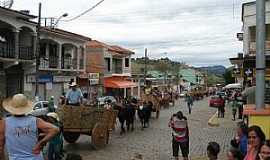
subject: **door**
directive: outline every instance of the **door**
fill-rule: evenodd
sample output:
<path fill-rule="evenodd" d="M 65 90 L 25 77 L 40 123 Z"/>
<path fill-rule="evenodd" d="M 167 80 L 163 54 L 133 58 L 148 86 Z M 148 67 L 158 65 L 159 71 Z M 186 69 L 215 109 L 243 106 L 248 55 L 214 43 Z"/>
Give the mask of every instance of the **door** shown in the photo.
<path fill-rule="evenodd" d="M 14 94 L 23 93 L 23 71 L 21 65 L 17 65 L 6 69 L 6 81 L 7 93 L 7 97 L 12 97 Z"/>

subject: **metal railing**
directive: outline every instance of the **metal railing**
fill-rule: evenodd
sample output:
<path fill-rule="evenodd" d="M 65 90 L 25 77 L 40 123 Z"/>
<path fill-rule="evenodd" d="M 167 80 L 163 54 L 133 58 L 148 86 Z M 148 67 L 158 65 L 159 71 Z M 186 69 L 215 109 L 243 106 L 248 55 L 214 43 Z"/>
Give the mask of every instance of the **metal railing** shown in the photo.
<path fill-rule="evenodd" d="M 10 44 L 6 44 L 0 43 L 0 57 L 7 58 L 15 58 L 15 50 L 14 46 Z"/>
<path fill-rule="evenodd" d="M 19 49 L 19 59 L 28 60 L 33 60 L 34 59 L 33 48 L 31 47 L 24 46 L 20 46 Z"/>

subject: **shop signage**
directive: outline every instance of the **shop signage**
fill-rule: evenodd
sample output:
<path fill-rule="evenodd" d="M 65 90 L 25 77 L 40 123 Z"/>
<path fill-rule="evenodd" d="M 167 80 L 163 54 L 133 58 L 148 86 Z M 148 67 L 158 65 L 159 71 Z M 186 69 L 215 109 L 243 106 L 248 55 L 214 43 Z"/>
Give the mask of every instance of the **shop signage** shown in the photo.
<path fill-rule="evenodd" d="M 40 75 L 38 78 L 38 82 L 41 83 L 48 83 L 53 81 L 53 76 L 48 74 L 44 75 Z"/>
<path fill-rule="evenodd" d="M 89 73 L 89 79 L 99 79 L 99 73 Z"/>
<path fill-rule="evenodd" d="M 245 75 L 248 77 L 252 77 L 253 75 L 253 69 L 249 68 L 246 68 L 244 71 Z"/>
<path fill-rule="evenodd" d="M 232 76 L 235 77 L 241 77 L 242 73 L 242 69 L 238 68 L 234 68 L 232 72 Z"/>
<path fill-rule="evenodd" d="M 53 78 L 53 82 L 70 82 L 71 79 L 74 79 L 74 77 L 70 76 L 54 76 Z"/>
<path fill-rule="evenodd" d="M 99 79 L 89 79 L 89 84 L 91 85 L 95 85 L 99 84 Z"/>
<path fill-rule="evenodd" d="M 48 83 L 53 81 L 53 76 L 51 75 L 40 75 L 38 78 L 38 82 L 41 83 Z M 27 81 L 28 83 L 32 83 L 36 82 L 36 78 L 35 75 L 28 75 L 27 77 Z"/>

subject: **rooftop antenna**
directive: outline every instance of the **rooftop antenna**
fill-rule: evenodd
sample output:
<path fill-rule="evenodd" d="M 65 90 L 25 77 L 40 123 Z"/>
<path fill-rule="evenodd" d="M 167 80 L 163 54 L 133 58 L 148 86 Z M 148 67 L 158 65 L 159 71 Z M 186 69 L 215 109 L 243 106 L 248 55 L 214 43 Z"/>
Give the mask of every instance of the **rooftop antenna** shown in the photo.
<path fill-rule="evenodd" d="M 0 0 L 0 6 L 6 8 L 11 8 L 14 2 L 13 0 Z"/>

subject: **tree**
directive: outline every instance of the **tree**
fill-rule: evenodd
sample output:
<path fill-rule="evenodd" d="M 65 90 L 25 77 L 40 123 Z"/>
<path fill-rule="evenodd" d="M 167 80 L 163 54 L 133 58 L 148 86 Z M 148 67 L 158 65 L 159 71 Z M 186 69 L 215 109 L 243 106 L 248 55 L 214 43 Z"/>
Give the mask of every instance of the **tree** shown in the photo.
<path fill-rule="evenodd" d="M 170 66 L 168 62 L 163 60 L 160 60 L 158 64 L 156 65 L 155 69 L 162 73 L 164 77 L 164 81 L 166 84 L 166 80 L 168 73 L 168 72 L 170 68 Z"/>
<path fill-rule="evenodd" d="M 228 67 L 230 68 L 227 68 L 224 75 L 225 83 L 228 84 L 235 83 L 235 80 L 233 76 L 232 78 L 233 67 Z"/>

